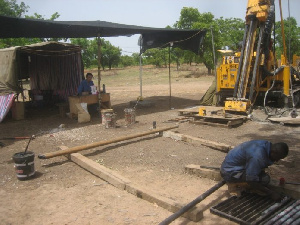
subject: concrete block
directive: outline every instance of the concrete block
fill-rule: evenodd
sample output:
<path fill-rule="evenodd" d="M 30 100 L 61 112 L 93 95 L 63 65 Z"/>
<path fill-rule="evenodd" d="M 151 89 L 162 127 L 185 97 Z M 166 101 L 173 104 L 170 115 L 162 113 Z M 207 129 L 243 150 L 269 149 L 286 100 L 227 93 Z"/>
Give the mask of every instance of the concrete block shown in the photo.
<path fill-rule="evenodd" d="M 186 166 L 185 167 L 185 172 L 189 174 L 195 175 L 200 177 L 207 178 L 218 181 L 222 180 L 220 173 L 218 170 L 202 168 L 201 169 L 200 165 L 195 165 L 191 164 Z"/>

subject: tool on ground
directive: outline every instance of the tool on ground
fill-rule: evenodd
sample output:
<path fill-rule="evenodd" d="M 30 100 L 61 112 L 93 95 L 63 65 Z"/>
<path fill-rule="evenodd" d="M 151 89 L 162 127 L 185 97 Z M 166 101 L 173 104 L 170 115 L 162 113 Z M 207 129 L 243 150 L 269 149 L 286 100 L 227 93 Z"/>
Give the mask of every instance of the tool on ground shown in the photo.
<path fill-rule="evenodd" d="M 202 166 L 201 164 L 200 168 L 209 169 L 216 170 L 220 170 L 220 168 L 216 167 L 206 166 Z"/>
<path fill-rule="evenodd" d="M 38 155 L 38 158 L 43 159 L 53 158 L 54 157 L 64 155 L 73 153 L 88 149 L 97 147 L 110 144 L 119 142 L 131 139 L 148 135 L 156 133 L 159 133 L 168 130 L 180 127 L 178 126 L 174 126 L 170 127 L 162 128 L 158 129 L 154 129 L 150 131 L 142 133 L 125 136 L 109 140 L 102 141 L 89 144 L 70 148 L 64 150 L 60 150 L 55 152 L 43 154 Z"/>
<path fill-rule="evenodd" d="M 10 137 L 0 138 L 0 140 L 16 140 L 20 139 L 18 140 L 23 139 L 34 139 L 35 137 L 35 135 L 30 136 L 32 137 L 26 137 L 28 136 L 22 137 Z"/>
<path fill-rule="evenodd" d="M 286 183 L 285 178 L 281 178 L 279 179 L 279 183 L 280 185 L 289 184 L 296 185 L 300 185 L 300 182 L 287 182 Z"/>
<path fill-rule="evenodd" d="M 186 205 L 183 207 L 178 211 L 170 216 L 160 223 L 158 224 L 161 225 L 165 225 L 169 224 L 177 218 L 186 212 L 200 202 L 217 190 L 225 184 L 226 182 L 227 181 L 223 180 L 219 182 L 214 186 L 198 197 L 191 202 Z"/>

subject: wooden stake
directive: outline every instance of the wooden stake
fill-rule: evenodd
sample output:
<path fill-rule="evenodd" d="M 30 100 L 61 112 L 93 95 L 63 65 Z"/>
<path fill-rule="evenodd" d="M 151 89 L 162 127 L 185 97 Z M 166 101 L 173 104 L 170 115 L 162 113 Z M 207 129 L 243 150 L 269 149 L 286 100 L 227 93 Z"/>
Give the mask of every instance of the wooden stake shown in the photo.
<path fill-rule="evenodd" d="M 56 151 L 51 153 L 42 154 L 38 155 L 38 158 L 41 159 L 47 159 L 52 158 L 58 156 L 69 154 L 96 147 L 106 145 L 123 141 L 152 134 L 159 132 L 161 132 L 172 129 L 177 128 L 179 127 L 177 126 L 173 126 L 171 127 L 162 128 L 158 129 L 154 129 L 150 131 L 138 134 L 128 135 L 130 136 L 125 136 L 109 140 L 102 141 L 84 145 L 78 146 L 77 146 L 63 150 Z"/>

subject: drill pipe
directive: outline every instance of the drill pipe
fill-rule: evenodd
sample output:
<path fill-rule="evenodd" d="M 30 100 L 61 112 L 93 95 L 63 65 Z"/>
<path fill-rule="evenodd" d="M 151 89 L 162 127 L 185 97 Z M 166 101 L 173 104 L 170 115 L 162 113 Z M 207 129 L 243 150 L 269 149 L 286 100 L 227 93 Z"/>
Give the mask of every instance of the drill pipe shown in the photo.
<path fill-rule="evenodd" d="M 113 143 L 119 142 L 135 138 L 145 136 L 151 134 L 168 130 L 176 128 L 178 128 L 178 126 L 173 126 L 171 127 L 162 128 L 158 129 L 154 129 L 150 131 L 142 133 L 125 136 L 109 140 L 101 141 L 85 145 L 77 146 L 70 148 L 53 152 L 49 153 L 43 154 L 38 155 L 38 158 L 41 159 L 47 159 L 52 158 L 58 156 L 69 154 L 96 147 L 106 145 Z"/>
<path fill-rule="evenodd" d="M 170 216 L 160 223 L 158 224 L 161 225 L 167 225 L 169 224 L 177 218 L 192 208 L 197 204 L 224 185 L 227 182 L 224 180 L 222 180 L 214 186 L 198 197 L 191 202 L 186 205 L 183 207 L 178 211 Z"/>

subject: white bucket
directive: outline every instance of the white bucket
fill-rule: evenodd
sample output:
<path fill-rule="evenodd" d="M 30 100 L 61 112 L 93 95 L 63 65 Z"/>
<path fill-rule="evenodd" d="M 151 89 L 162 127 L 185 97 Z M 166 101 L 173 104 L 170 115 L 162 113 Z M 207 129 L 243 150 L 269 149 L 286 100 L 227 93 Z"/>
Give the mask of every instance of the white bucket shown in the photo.
<path fill-rule="evenodd" d="M 106 112 L 104 113 L 105 123 L 105 128 L 115 128 L 116 126 L 116 114 L 112 112 Z"/>
<path fill-rule="evenodd" d="M 131 108 L 126 108 L 124 109 L 125 115 L 125 125 L 127 126 L 135 123 L 135 109 Z"/>
<path fill-rule="evenodd" d="M 101 113 L 102 123 L 104 125 L 106 125 L 106 120 L 105 113 L 109 112 L 107 113 L 113 113 L 113 109 L 103 109 L 102 111 L 101 109 Z"/>

